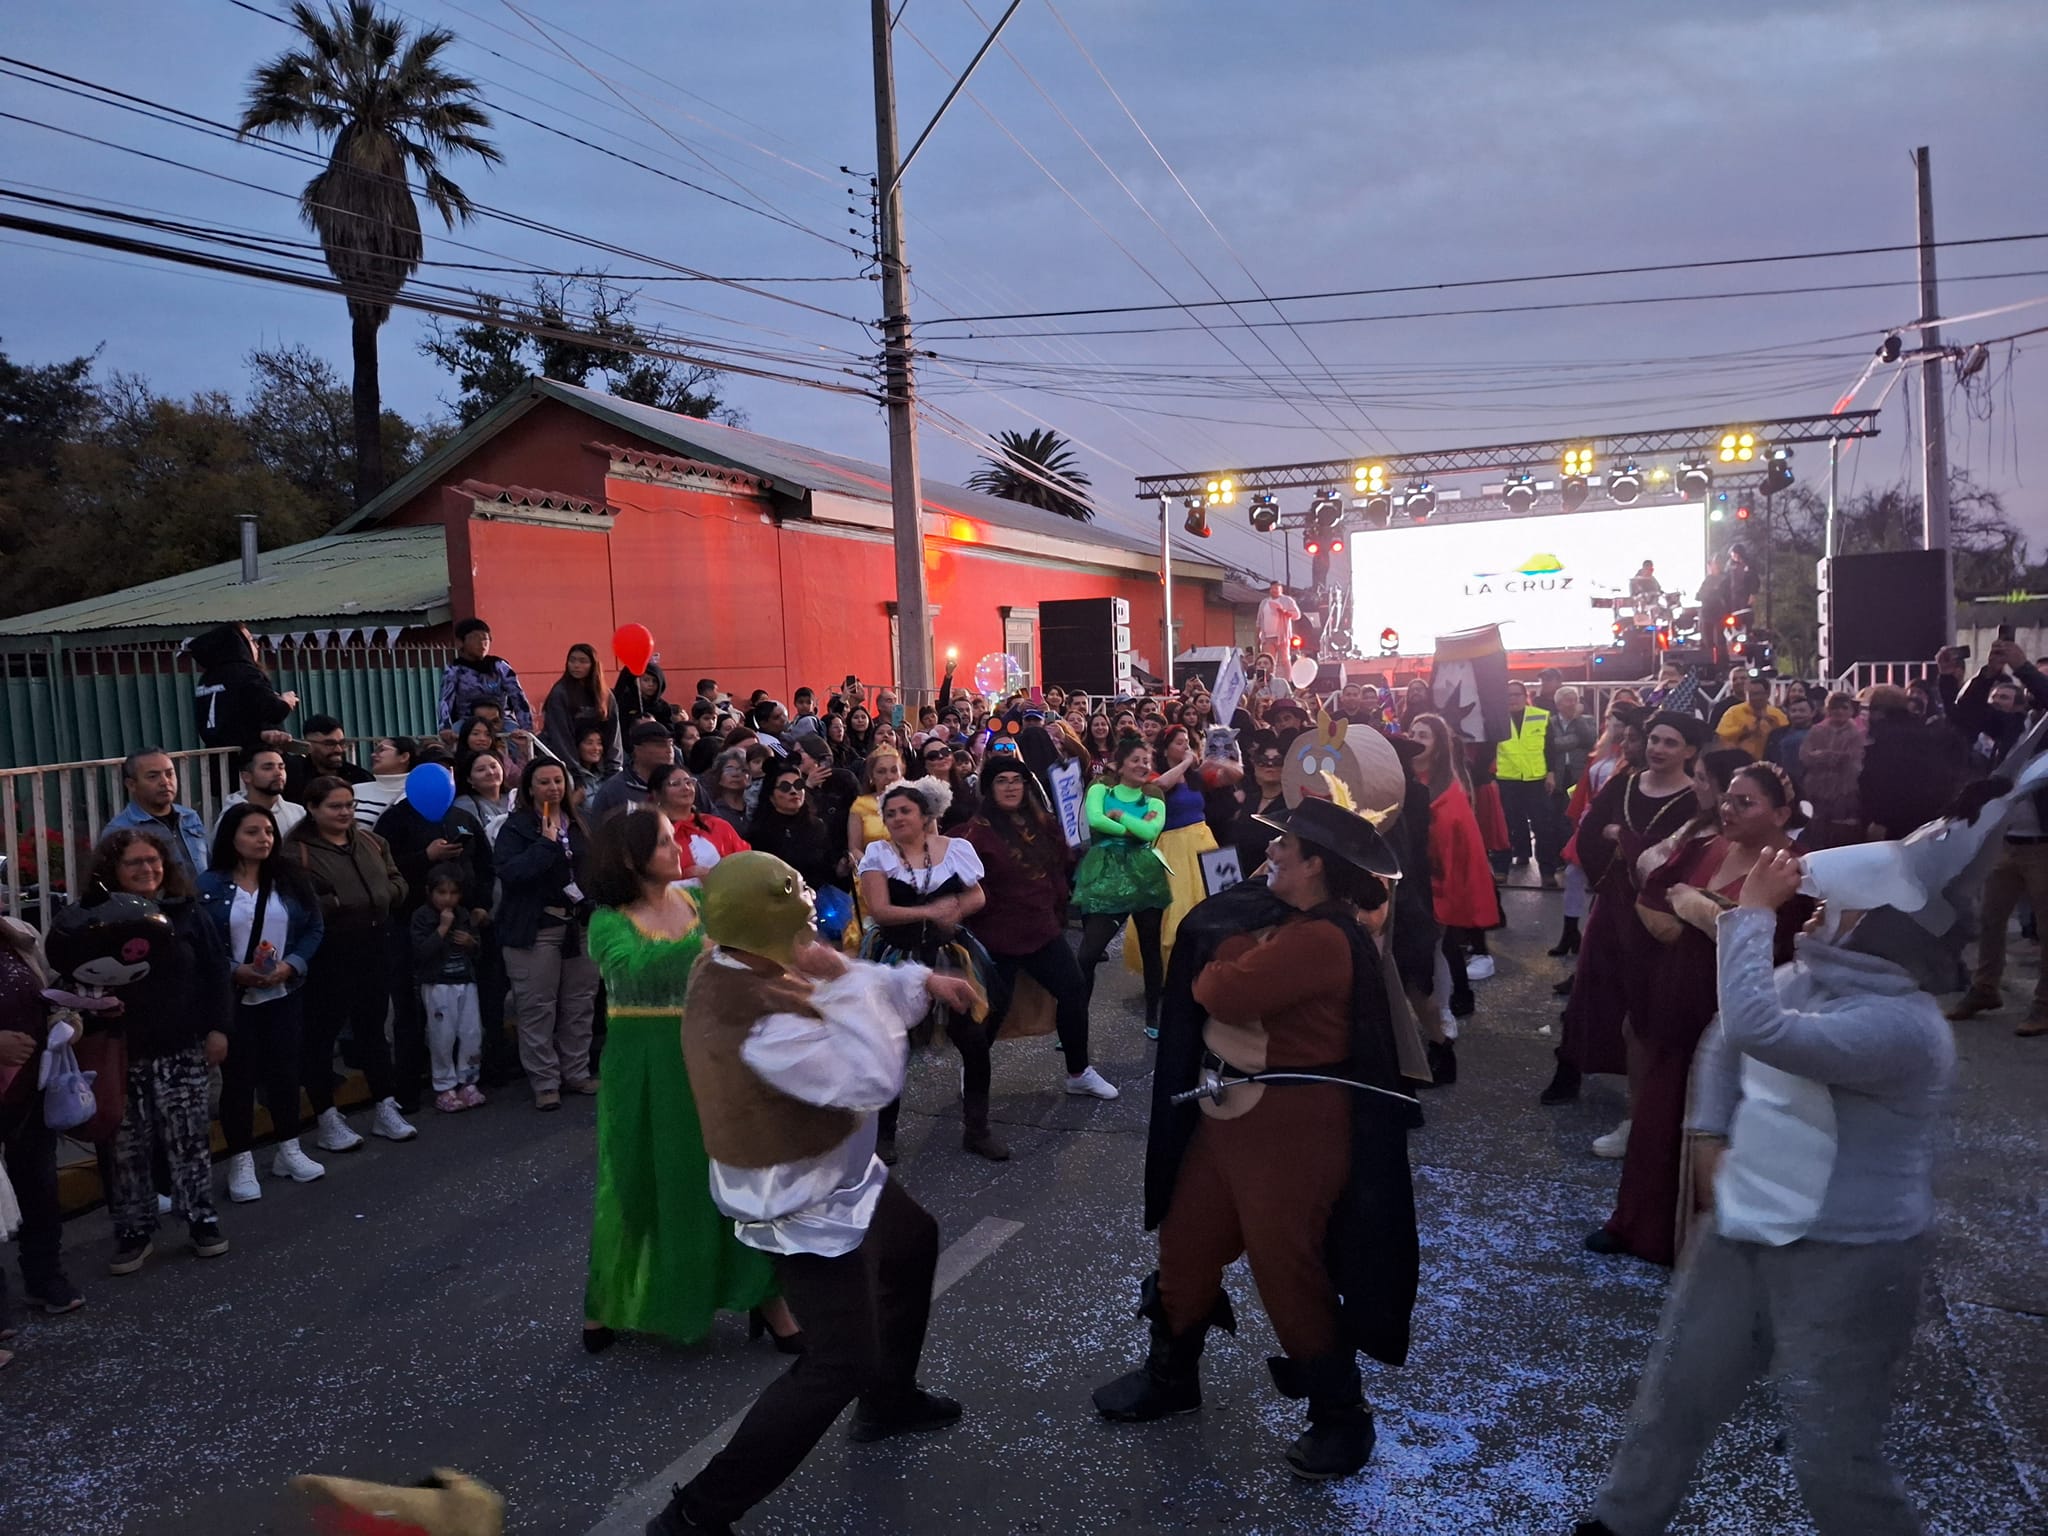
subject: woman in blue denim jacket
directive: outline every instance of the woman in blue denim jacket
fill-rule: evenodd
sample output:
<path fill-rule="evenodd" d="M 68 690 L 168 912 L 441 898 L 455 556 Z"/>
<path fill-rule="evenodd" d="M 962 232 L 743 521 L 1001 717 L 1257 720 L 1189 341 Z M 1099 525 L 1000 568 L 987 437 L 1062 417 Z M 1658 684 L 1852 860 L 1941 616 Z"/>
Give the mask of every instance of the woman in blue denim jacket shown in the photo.
<path fill-rule="evenodd" d="M 219 1116 L 228 1154 L 228 1196 L 238 1203 L 262 1198 L 253 1158 L 255 1098 L 260 1085 L 278 1144 L 270 1172 L 304 1183 L 323 1177 L 325 1168 L 300 1150 L 300 1087 L 303 1014 L 299 992 L 325 930 L 318 900 L 303 872 L 280 854 L 282 840 L 269 810 L 247 803 L 228 807 L 215 830 L 208 869 L 199 878 L 200 901 L 228 946 L 236 999 L 234 1026 L 223 1070 Z"/>

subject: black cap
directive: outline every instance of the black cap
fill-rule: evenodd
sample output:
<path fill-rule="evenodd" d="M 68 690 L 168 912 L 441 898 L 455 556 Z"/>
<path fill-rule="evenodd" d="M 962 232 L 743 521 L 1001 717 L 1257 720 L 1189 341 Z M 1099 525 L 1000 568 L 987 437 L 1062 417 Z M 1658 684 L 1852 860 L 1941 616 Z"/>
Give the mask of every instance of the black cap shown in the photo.
<path fill-rule="evenodd" d="M 657 721 L 643 720 L 632 727 L 628 737 L 628 747 L 656 741 L 673 741 L 668 729 Z"/>
<path fill-rule="evenodd" d="M 1254 820 L 1280 831 L 1289 832 L 1320 851 L 1374 875 L 1397 880 L 1402 874 L 1399 859 L 1374 826 L 1364 817 L 1325 798 L 1308 797 L 1298 805 L 1270 814 L 1255 814 Z"/>
<path fill-rule="evenodd" d="M 1269 704 L 1266 712 L 1269 719 L 1282 711 L 1291 711 L 1305 720 L 1308 718 L 1308 711 L 1299 701 L 1292 698 L 1283 698 Z"/>

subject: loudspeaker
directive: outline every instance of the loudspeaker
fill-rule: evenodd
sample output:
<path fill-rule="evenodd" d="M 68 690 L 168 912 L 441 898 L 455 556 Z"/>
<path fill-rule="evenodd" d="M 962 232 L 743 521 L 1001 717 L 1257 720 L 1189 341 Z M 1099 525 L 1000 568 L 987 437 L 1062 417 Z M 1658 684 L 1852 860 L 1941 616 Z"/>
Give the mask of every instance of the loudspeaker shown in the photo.
<path fill-rule="evenodd" d="M 1081 690 L 1097 697 L 1124 692 L 1130 675 L 1126 650 L 1117 643 L 1129 634 L 1129 604 L 1119 597 L 1040 601 L 1039 605 L 1040 674 L 1046 684 Z"/>
<path fill-rule="evenodd" d="M 1838 557 L 1819 562 L 1818 586 L 1821 653 L 1832 676 L 1860 663 L 1926 659 L 1953 641 L 1954 607 L 1952 594 L 1946 590 L 1943 551 L 1907 550 Z"/>

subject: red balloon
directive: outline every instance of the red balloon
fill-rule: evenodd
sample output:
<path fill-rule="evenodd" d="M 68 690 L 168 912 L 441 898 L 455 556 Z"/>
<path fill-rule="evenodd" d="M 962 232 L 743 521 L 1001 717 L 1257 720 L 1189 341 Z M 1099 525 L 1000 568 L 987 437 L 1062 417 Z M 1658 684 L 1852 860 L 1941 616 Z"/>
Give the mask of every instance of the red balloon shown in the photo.
<path fill-rule="evenodd" d="M 637 675 L 645 673 L 652 659 L 655 647 L 654 637 L 647 627 L 638 623 L 627 623 L 616 630 L 612 640 L 613 651 L 618 664 L 627 671 Z"/>

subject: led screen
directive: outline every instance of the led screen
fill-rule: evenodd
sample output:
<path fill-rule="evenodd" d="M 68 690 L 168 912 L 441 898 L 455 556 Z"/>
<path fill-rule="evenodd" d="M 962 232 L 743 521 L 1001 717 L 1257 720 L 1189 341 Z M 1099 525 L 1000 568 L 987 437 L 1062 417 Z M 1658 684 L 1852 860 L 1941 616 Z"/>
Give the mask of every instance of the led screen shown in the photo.
<path fill-rule="evenodd" d="M 1439 522 L 1354 532 L 1346 547 L 1352 563 L 1352 632 L 1366 646 L 1386 627 L 1399 632 L 1401 650 L 1409 654 L 1431 651 L 1435 636 L 1498 622 L 1510 650 L 1608 646 L 1615 612 L 1597 601 L 1627 596 L 1630 579 L 1645 559 L 1653 560 L 1662 586 L 1692 601 L 1704 579 L 1706 508 L 1697 502 L 1461 522 Z"/>

